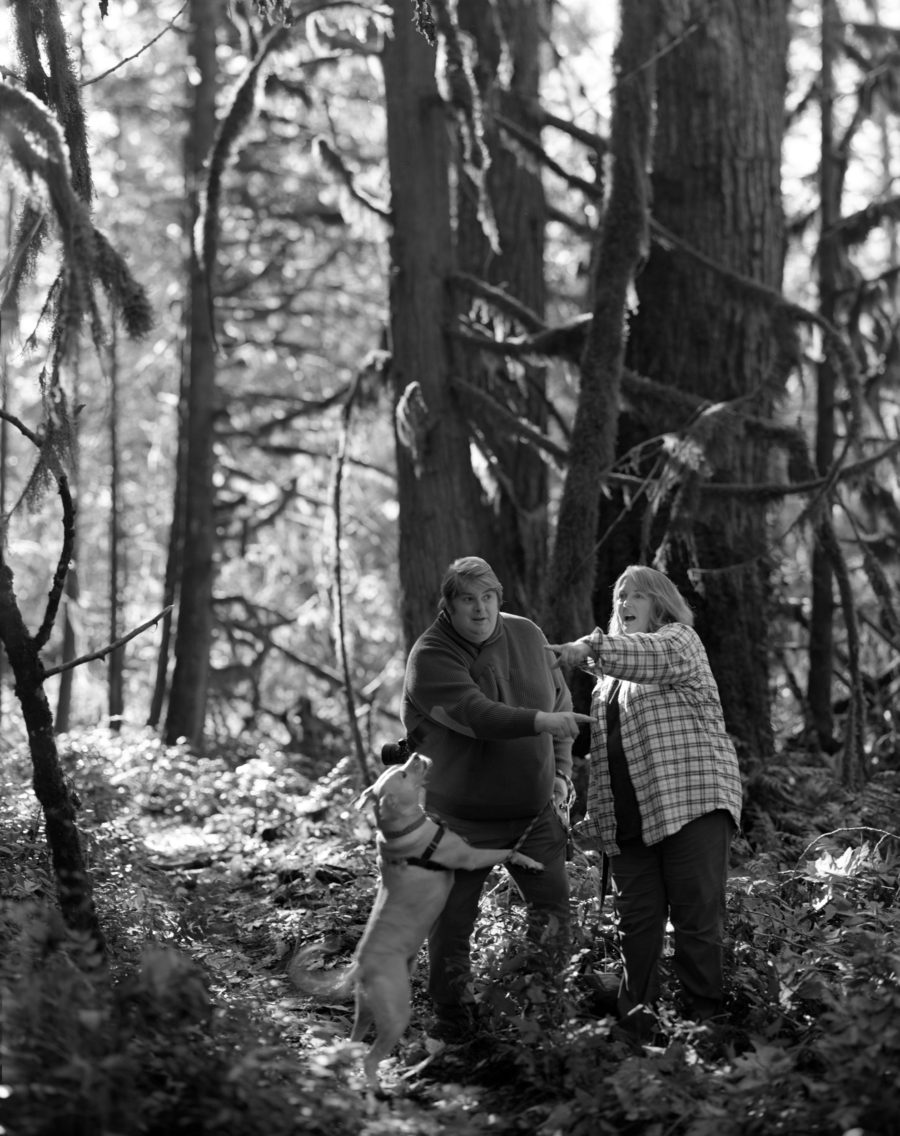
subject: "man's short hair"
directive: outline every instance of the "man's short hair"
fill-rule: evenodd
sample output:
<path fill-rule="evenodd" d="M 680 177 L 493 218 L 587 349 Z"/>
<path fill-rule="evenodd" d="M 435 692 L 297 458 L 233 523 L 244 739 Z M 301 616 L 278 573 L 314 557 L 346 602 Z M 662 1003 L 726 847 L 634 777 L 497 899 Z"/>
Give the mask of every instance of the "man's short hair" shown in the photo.
<path fill-rule="evenodd" d="M 441 585 L 441 597 L 438 610 L 450 611 L 453 601 L 464 589 L 466 585 L 476 584 L 483 588 L 490 588 L 498 592 L 498 598 L 502 603 L 503 589 L 501 583 L 488 562 L 478 556 L 466 556 L 454 560 L 445 572 Z"/>

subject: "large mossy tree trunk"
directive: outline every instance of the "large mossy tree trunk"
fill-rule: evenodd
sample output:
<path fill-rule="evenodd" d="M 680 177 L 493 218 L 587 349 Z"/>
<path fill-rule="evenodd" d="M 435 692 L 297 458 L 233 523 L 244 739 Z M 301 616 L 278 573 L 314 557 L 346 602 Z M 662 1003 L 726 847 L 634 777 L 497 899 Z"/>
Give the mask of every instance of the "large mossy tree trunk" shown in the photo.
<path fill-rule="evenodd" d="M 390 327 L 397 448 L 399 520 L 399 573 L 403 632 L 409 645 L 435 616 L 441 572 L 458 555 L 486 553 L 487 527 L 480 485 L 472 470 L 468 427 L 458 393 L 453 392 L 450 331 L 456 315 L 449 281 L 455 268 L 449 176 L 451 115 L 440 96 L 435 79 L 435 50 L 411 23 L 409 0 L 393 0 L 393 31 L 384 44 L 384 63 L 392 219 L 390 243 Z"/>
<path fill-rule="evenodd" d="M 713 404 L 743 399 L 734 409 L 766 419 L 783 387 L 783 350 L 773 304 L 743 280 L 777 291 L 781 287 L 784 228 L 780 184 L 788 30 L 783 0 L 727 0 L 699 19 L 660 56 L 658 67 L 658 116 L 652 163 L 653 213 L 657 227 L 652 252 L 636 282 L 638 306 L 631 322 L 626 363 L 636 372 Z M 636 510 L 599 554 L 597 614 L 602 621 L 608 612 L 608 586 L 628 560 L 649 560 L 668 571 L 691 599 L 720 689 L 729 730 L 755 755 L 772 751 L 768 675 L 768 600 L 767 517 L 750 492 L 703 491 L 705 480 L 747 488 L 766 481 L 771 443 L 736 415 L 723 415 L 711 428 L 694 435 L 701 443 L 683 454 L 683 473 L 699 490 L 659 507 L 656 528 Z M 622 440 L 633 446 L 672 428 L 672 420 L 646 406 L 633 409 L 623 426 Z M 622 504 L 613 500 L 602 509 L 598 531 L 604 531 Z M 682 437 L 698 427 L 685 415 Z"/>
<path fill-rule="evenodd" d="M 483 116 L 485 146 L 489 158 L 485 188 L 497 234 L 492 242 L 478 216 L 474 194 L 462 193 L 459 198 L 458 260 L 462 271 L 500 289 L 540 319 L 544 318 L 546 294 L 544 252 L 547 209 L 540 170 L 522 158 L 522 138 L 536 152 L 540 146 L 539 102 L 542 54 L 550 21 L 548 0 L 503 0 L 489 5 L 480 0 L 463 0 L 459 5 L 459 24 L 476 48 L 473 71 Z M 548 565 L 548 478 L 544 459 L 503 421 L 493 421 L 489 413 L 482 413 L 474 429 L 487 458 L 493 535 L 488 557 L 503 582 L 505 609 L 536 618 L 540 615 Z M 486 355 L 469 346 L 462 354 L 465 380 L 486 393 L 512 417 L 544 430 L 547 421 L 545 368 L 536 360 L 509 361 L 496 354 Z M 467 316 L 489 336 L 510 337 L 521 331 L 513 316 L 493 308 L 482 316 L 483 302 L 474 296 Z"/>

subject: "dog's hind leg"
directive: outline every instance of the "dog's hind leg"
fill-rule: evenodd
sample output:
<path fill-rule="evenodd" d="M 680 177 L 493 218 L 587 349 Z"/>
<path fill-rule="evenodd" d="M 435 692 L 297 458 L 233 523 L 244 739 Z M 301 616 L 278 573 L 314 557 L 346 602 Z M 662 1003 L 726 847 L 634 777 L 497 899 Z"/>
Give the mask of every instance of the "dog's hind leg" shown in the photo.
<path fill-rule="evenodd" d="M 363 1066 L 367 1081 L 374 1087 L 378 1085 L 378 1066 L 389 1055 L 408 1027 L 411 1017 L 411 993 L 408 969 L 405 960 L 397 960 L 396 964 L 392 962 L 378 973 L 366 977 L 364 997 L 366 1006 L 376 1025 L 376 1037 L 364 1059 Z"/>
<path fill-rule="evenodd" d="M 363 1041 L 374 1019 L 372 1011 L 369 1006 L 362 986 L 357 987 L 356 1002 L 354 1022 L 349 1040 L 355 1044 Z"/>

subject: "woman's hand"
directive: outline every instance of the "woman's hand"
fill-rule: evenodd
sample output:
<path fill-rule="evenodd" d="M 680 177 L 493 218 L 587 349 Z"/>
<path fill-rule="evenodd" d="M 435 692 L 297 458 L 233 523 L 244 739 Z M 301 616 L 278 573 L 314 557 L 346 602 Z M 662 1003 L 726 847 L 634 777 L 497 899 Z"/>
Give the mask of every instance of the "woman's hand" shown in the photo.
<path fill-rule="evenodd" d="M 590 656 L 590 646 L 584 639 L 562 644 L 547 644 L 547 648 L 554 654 L 554 665 L 562 665 L 568 667 L 576 666 L 585 663 Z"/>

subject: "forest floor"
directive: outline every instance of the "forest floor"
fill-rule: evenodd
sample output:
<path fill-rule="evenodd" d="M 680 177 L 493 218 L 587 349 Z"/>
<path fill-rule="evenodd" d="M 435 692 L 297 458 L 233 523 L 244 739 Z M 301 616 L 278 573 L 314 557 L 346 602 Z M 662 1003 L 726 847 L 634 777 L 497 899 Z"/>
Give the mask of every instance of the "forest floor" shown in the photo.
<path fill-rule="evenodd" d="M 6 1014 L 1 1102 L 15 1123 L 0 1126 L 10 1136 L 190 1132 L 366 1134 L 531 1133 L 546 1136 L 640 1133 L 655 1136 L 767 1136 L 771 1133 L 893 1136 L 900 1131 L 900 887 L 898 883 L 900 776 L 883 771 L 858 795 L 840 790 L 823 766 L 805 757 L 757 771 L 748 781 L 747 833 L 737 840 L 729 896 L 727 1018 L 713 1030 L 682 1021 L 664 998 L 656 1044 L 640 1047 L 622 1037 L 607 1013 L 607 986 L 620 972 L 613 911 L 598 907 L 598 864 L 578 854 L 570 865 L 577 936 L 572 961 L 562 974 L 536 974 L 522 953 L 522 907 L 502 870 L 491 876 L 473 945 L 480 1028 L 467 1044 L 435 1051 L 424 1036 L 428 1018 L 420 972 L 414 980 L 414 1023 L 382 1071 L 383 1094 L 366 1090 L 356 1047 L 347 1046 L 353 1003 L 305 996 L 291 986 L 285 967 L 296 947 L 321 942 L 328 966 L 349 961 L 369 913 L 377 882 L 373 828 L 354 803 L 363 779 L 349 759 L 316 776 L 292 756 L 265 749 L 200 758 L 142 736 L 119 740 L 99 732 L 60 739 L 63 763 L 81 799 L 80 825 L 118 989 L 141 992 L 141 1015 L 116 1016 L 115 1036 L 101 1044 L 90 996 L 53 986 L 46 974 L 49 944 L 76 957 L 52 915 L 53 884 L 25 754 L 5 761 L 0 809 L 0 941 Z M 140 1055 L 140 1071 L 131 1071 L 129 1110 L 96 1103 L 108 1056 L 73 1089 L 73 1050 L 103 1052 L 104 1046 Z M 47 1009 L 50 998 L 31 992 L 49 986 L 75 1013 Z M 53 1100 L 54 1120 L 34 1119 L 36 1103 Z M 71 1123 L 59 1125 L 62 1100 L 70 1102 Z M 205 1064 L 186 1054 L 203 1040 Z M 146 1085 L 149 1052 L 157 1075 Z M 250 1123 L 248 1112 L 272 1111 Z"/>

